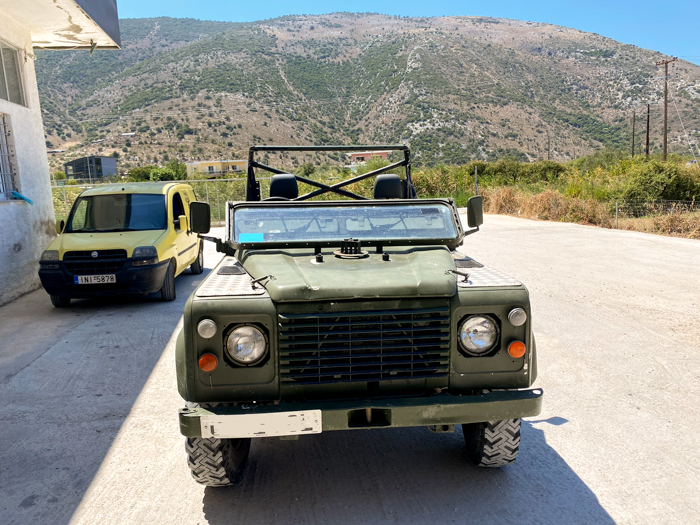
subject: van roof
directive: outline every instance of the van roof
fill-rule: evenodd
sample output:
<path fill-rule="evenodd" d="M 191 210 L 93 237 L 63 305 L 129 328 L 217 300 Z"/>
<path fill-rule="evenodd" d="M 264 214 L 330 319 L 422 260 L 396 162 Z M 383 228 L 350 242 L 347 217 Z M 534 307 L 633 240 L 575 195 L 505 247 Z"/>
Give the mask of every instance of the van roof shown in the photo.
<path fill-rule="evenodd" d="M 136 182 L 138 183 L 105 184 L 85 190 L 82 194 L 83 196 L 108 194 L 129 193 L 154 194 L 166 194 L 172 186 L 183 185 L 183 182 Z"/>

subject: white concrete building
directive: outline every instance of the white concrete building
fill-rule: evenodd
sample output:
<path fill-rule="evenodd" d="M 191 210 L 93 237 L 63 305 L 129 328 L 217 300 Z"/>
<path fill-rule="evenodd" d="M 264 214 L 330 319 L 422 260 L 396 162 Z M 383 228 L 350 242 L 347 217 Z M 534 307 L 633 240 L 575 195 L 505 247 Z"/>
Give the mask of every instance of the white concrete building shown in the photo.
<path fill-rule="evenodd" d="M 0 0 L 0 305 L 5 303 L 39 286 L 38 261 L 42 252 L 55 235 L 54 215 L 44 133 L 34 66 L 33 50 L 37 48 L 54 49 L 119 49 L 120 40 L 116 0 Z"/>

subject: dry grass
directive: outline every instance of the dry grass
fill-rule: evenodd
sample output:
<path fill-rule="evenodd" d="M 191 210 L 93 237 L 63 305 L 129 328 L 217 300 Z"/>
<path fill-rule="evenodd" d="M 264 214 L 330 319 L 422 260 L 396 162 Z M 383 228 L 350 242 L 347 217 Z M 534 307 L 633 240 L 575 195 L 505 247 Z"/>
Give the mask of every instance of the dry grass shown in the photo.
<path fill-rule="evenodd" d="M 610 209 L 610 205 L 590 199 L 583 199 L 565 196 L 555 190 L 548 190 L 535 194 L 531 194 L 508 187 L 484 190 L 484 211 L 488 213 L 514 215 L 531 219 L 578 223 L 609 228 L 615 228 L 615 208 Z M 680 213 L 675 212 L 639 218 L 620 218 L 618 228 L 622 229 L 694 239 L 700 239 L 700 212 L 690 212 Z"/>

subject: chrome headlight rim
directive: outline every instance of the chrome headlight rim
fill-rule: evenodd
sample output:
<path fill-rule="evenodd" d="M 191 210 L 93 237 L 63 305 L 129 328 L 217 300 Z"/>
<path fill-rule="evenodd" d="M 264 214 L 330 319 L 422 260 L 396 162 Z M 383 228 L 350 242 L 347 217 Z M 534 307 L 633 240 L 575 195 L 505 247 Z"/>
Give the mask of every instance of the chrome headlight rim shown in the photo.
<path fill-rule="evenodd" d="M 494 353 L 494 350 L 498 350 L 501 334 L 501 328 L 496 316 L 491 314 L 479 314 L 470 314 L 463 317 L 459 322 L 457 335 L 459 348 L 463 355 L 470 357 L 485 357 Z M 462 340 L 461 333 L 466 322 L 475 318 L 483 318 L 493 323 L 495 330 L 495 336 L 493 344 L 483 351 L 479 352 L 466 347 Z"/>
<path fill-rule="evenodd" d="M 270 355 L 269 348 L 270 350 L 269 338 L 266 329 L 257 324 L 251 323 L 243 323 L 228 327 L 224 336 L 224 354 L 229 362 L 235 366 L 242 367 L 258 366 L 266 362 Z M 238 330 L 243 329 L 244 328 L 251 328 L 257 331 L 262 337 L 264 344 L 262 352 L 256 359 L 249 361 L 243 361 L 235 357 L 230 350 L 229 343 L 231 336 Z"/>

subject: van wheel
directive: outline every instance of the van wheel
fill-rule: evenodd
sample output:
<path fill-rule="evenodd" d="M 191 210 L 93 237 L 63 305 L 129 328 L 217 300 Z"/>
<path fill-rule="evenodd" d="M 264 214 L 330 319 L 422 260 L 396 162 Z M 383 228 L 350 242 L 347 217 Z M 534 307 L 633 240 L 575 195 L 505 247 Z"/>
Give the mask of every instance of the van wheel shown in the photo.
<path fill-rule="evenodd" d="M 213 487 L 221 487 L 235 484 L 242 478 L 248 459 L 251 442 L 251 438 L 224 439 L 194 437 L 187 438 L 185 446 L 188 458 L 188 462 L 193 478 L 200 484 Z"/>
<path fill-rule="evenodd" d="M 463 424 L 462 427 L 467 447 L 467 452 L 476 465 L 482 467 L 501 467 L 511 464 L 516 460 L 519 450 L 521 423 L 521 419 L 510 419 L 508 420 L 494 421 L 470 424 Z"/>
<path fill-rule="evenodd" d="M 171 260 L 168 266 L 161 291 L 161 297 L 163 301 L 172 301 L 176 299 L 175 279 L 174 272 L 175 272 L 174 265 Z"/>
<path fill-rule="evenodd" d="M 199 274 L 203 273 L 203 248 L 201 242 L 199 245 L 198 255 L 195 261 L 191 265 L 190 267 L 192 274 Z"/>
<path fill-rule="evenodd" d="M 70 305 L 71 299 L 70 297 L 62 296 L 50 295 L 50 298 L 53 305 L 58 308 L 68 307 Z"/>

